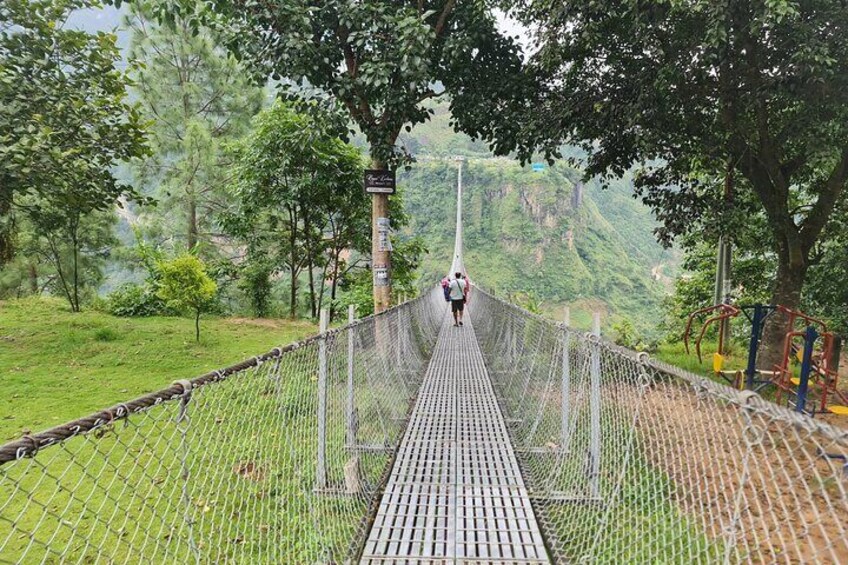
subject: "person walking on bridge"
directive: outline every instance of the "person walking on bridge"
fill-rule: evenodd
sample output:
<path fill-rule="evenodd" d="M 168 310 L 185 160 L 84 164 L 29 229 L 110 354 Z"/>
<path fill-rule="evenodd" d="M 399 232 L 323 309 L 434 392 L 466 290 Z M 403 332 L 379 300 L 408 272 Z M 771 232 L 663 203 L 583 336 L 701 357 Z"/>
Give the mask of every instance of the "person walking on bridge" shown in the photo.
<path fill-rule="evenodd" d="M 455 272 L 455 278 L 450 283 L 450 296 L 453 316 L 455 321 L 454 326 L 463 326 L 462 320 L 468 284 L 462 277 L 461 272 Z"/>

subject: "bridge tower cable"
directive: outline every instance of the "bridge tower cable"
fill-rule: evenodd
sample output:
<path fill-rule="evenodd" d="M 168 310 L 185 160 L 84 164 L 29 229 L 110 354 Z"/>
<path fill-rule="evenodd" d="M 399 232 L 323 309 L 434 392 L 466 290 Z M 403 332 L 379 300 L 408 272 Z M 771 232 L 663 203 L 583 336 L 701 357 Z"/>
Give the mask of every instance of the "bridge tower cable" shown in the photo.
<path fill-rule="evenodd" d="M 453 257 L 451 267 L 448 276 L 453 276 L 456 272 L 460 272 L 467 276 L 463 260 L 463 237 L 462 214 L 462 169 L 465 158 L 460 156 L 455 158 L 458 163 L 457 201 L 455 243 Z"/>

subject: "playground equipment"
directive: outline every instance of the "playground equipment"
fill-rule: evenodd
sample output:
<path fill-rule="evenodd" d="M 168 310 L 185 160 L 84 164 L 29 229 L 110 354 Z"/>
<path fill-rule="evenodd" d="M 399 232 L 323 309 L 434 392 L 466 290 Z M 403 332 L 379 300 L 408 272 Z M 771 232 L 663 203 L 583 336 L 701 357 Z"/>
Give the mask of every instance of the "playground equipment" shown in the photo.
<path fill-rule="evenodd" d="M 707 315 L 695 342 L 698 359 L 702 362 L 701 343 L 711 324 L 719 324 L 718 349 L 713 355 L 713 372 L 735 388 L 761 391 L 767 387 L 774 386 L 776 403 L 786 402 L 795 410 L 813 415 L 826 412 L 848 415 L 848 397 L 838 389 L 838 375 L 839 339 L 828 330 L 824 322 L 797 310 L 793 310 L 781 305 L 757 305 L 737 307 L 726 304 L 720 304 L 696 310 L 689 316 L 684 336 L 684 343 L 688 354 L 693 324 L 697 318 Z M 771 370 L 757 369 L 757 357 L 766 320 L 777 311 L 786 316 L 789 330 L 786 334 L 781 362 Z M 751 324 L 746 369 L 726 369 L 724 352 L 730 329 L 729 321 L 737 316 L 742 312 Z M 794 357 L 802 365 L 798 375 L 791 361 Z M 843 404 L 829 404 L 834 399 Z"/>
<path fill-rule="evenodd" d="M 774 381 L 776 388 L 776 402 L 781 403 L 785 394 L 789 406 L 800 412 L 804 412 L 814 415 L 818 413 L 830 413 L 848 415 L 848 397 L 838 389 L 838 362 L 840 341 L 833 333 L 828 331 L 824 322 L 801 313 L 780 307 L 789 318 L 789 330 L 785 336 L 783 352 L 780 365 L 776 366 Z M 797 377 L 791 362 L 794 357 L 800 364 L 800 371 Z M 800 319 L 807 325 L 802 329 L 795 329 L 795 323 Z M 842 404 L 830 404 L 835 399 Z"/>
<path fill-rule="evenodd" d="M 707 330 L 711 324 L 719 322 L 719 343 L 718 348 L 719 352 L 723 351 L 728 325 L 723 323 L 726 320 L 738 316 L 740 310 L 729 304 L 718 304 L 710 307 L 703 308 L 694 312 L 689 315 L 686 328 L 684 335 L 684 344 L 688 355 L 689 351 L 689 339 L 691 335 L 692 325 L 696 317 L 705 314 L 711 314 L 718 311 L 718 314 L 708 318 L 704 323 L 695 344 L 699 361 L 702 361 L 700 346 Z"/>
<path fill-rule="evenodd" d="M 699 362 L 703 362 L 701 351 L 701 344 L 710 326 L 714 323 L 718 324 L 718 349 L 713 355 L 713 369 L 716 375 L 731 383 L 735 388 L 739 388 L 741 377 L 741 371 L 727 371 L 723 369 L 725 344 L 729 336 L 729 320 L 738 316 L 741 310 L 729 304 L 723 303 L 697 310 L 689 315 L 684 335 L 684 344 L 686 352 L 690 354 L 689 342 L 692 332 L 692 327 L 696 318 L 703 315 L 709 316 L 703 324 L 695 343 L 695 347 Z"/>

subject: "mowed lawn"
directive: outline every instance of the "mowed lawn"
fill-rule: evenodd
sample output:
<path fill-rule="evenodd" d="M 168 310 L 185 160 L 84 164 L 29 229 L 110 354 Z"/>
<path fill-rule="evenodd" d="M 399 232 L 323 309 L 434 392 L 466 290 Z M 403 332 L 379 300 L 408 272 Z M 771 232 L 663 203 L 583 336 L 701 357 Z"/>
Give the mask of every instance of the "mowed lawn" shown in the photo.
<path fill-rule="evenodd" d="M 202 318 L 200 343 L 195 343 L 193 319 L 175 317 L 121 318 L 89 310 L 75 314 L 60 300 L 43 297 L 0 302 L 0 443 L 13 439 L 26 432 L 36 432 L 167 386 L 175 380 L 189 378 L 223 367 L 315 333 L 317 327 L 309 322 L 281 320 L 256 320 L 240 318 Z"/>

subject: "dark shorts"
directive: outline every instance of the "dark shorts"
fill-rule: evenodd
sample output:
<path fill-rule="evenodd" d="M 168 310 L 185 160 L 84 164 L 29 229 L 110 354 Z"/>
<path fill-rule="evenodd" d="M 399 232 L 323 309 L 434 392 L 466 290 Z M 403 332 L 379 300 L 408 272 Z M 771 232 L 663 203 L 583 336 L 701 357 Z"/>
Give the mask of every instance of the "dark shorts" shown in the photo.
<path fill-rule="evenodd" d="M 461 299 L 457 300 L 451 300 L 452 312 L 456 312 L 465 310 L 464 309 L 464 305 L 465 301 L 464 299 Z"/>

